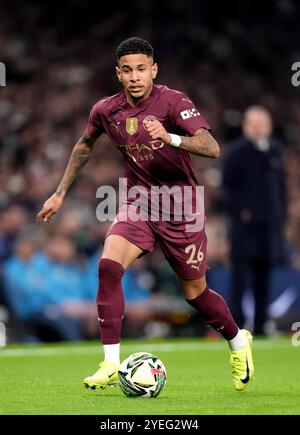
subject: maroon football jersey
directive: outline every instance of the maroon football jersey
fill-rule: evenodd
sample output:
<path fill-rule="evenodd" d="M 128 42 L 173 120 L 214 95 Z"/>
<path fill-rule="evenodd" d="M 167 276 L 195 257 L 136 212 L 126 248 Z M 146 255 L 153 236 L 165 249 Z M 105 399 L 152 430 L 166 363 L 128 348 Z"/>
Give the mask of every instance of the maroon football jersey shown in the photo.
<path fill-rule="evenodd" d="M 181 148 L 177 148 L 166 144 L 159 140 L 153 140 L 143 125 L 145 120 L 157 120 L 161 122 L 168 133 L 191 136 L 200 128 L 211 129 L 193 103 L 185 93 L 171 89 L 164 85 L 154 85 L 148 98 L 134 108 L 128 104 L 124 90 L 115 95 L 101 99 L 93 106 L 88 120 L 87 131 L 89 135 L 95 138 L 99 137 L 102 133 L 106 133 L 116 145 L 123 155 L 125 162 L 125 174 L 128 184 L 128 189 L 134 186 L 142 186 L 149 190 L 154 186 L 165 186 L 169 187 L 176 186 L 197 186 L 197 180 L 192 167 L 189 153 Z"/>

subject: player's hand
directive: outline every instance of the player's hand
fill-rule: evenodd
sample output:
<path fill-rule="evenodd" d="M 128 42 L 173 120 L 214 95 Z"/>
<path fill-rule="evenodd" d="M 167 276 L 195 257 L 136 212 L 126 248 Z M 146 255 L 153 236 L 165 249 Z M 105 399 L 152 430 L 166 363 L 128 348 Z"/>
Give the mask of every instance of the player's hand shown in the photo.
<path fill-rule="evenodd" d="M 38 223 L 42 220 L 43 220 L 48 223 L 50 223 L 52 219 L 53 215 L 55 215 L 61 206 L 63 202 L 64 197 L 55 193 L 43 204 L 43 206 L 42 210 L 38 213 L 36 219 L 36 223 Z"/>
<path fill-rule="evenodd" d="M 153 139 L 159 139 L 165 143 L 170 145 L 172 140 L 170 135 L 165 129 L 161 122 L 157 121 L 159 120 L 155 120 L 153 121 L 146 121 L 145 120 L 144 125 L 146 129 L 152 138 Z"/>

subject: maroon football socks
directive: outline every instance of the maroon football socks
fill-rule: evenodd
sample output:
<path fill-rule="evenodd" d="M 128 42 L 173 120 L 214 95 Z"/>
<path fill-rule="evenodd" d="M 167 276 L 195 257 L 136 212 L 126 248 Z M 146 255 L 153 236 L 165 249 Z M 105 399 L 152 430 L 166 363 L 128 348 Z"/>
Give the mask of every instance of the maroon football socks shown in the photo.
<path fill-rule="evenodd" d="M 231 314 L 225 301 L 222 296 L 207 287 L 200 295 L 193 299 L 185 300 L 196 309 L 207 323 L 220 333 L 226 340 L 230 340 L 237 335 L 239 330 Z"/>
<path fill-rule="evenodd" d="M 105 258 L 100 260 L 99 267 L 99 286 L 97 298 L 97 305 L 98 311 L 100 332 L 102 344 L 116 344 L 120 342 L 121 338 L 122 323 L 125 309 L 123 291 L 121 281 L 124 271 L 122 265 L 115 261 Z M 231 314 L 225 301 L 221 295 L 206 287 L 204 291 L 195 298 L 186 301 L 197 310 L 206 322 L 209 325 L 219 332 L 226 340 L 231 340 L 237 335 L 239 330 Z"/>
<path fill-rule="evenodd" d="M 100 333 L 102 344 L 115 344 L 120 342 L 121 336 L 122 324 L 125 308 L 123 292 L 121 281 L 124 271 L 122 265 L 115 261 L 105 258 L 100 260 L 99 267 L 99 285 L 97 299 L 97 304 Z"/>

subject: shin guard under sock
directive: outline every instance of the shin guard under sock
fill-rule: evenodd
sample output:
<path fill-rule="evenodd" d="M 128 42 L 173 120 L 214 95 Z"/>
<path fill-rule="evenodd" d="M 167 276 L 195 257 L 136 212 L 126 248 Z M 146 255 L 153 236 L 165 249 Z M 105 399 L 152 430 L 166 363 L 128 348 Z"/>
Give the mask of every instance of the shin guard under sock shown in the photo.
<path fill-rule="evenodd" d="M 121 336 L 122 324 L 125 308 L 123 291 L 121 281 L 124 271 L 122 265 L 115 261 L 105 258 L 100 260 L 99 265 L 99 285 L 97 299 L 98 316 L 100 333 L 102 344 L 116 344 L 120 342 Z"/>

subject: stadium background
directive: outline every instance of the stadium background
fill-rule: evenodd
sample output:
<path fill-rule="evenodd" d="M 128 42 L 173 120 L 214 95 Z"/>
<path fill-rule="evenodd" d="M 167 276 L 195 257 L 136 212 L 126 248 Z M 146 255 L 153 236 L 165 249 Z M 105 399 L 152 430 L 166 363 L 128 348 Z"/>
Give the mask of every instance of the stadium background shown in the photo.
<path fill-rule="evenodd" d="M 231 140 L 239 134 L 242 113 L 250 104 L 262 104 L 272 112 L 275 127 L 274 134 L 283 142 L 288 194 L 285 265 L 275 271 L 270 300 L 270 316 L 276 329 L 288 332 L 293 322 L 300 320 L 300 179 L 300 89 L 291 85 L 291 65 L 300 59 L 300 5 L 293 0 L 231 2 L 174 0 L 143 2 L 133 0 L 123 8 L 108 2 L 98 4 L 79 0 L 65 2 L 56 9 L 49 2 L 19 1 L 12 3 L 6 0 L 0 3 L 0 60 L 6 64 L 8 86 L 0 88 L 0 256 L 1 260 L 0 321 L 5 324 L 9 341 L 61 338 L 66 339 L 95 338 L 97 334 L 95 303 L 98 252 L 109 224 L 100 224 L 96 219 L 96 189 L 103 184 L 118 186 L 118 178 L 123 176 L 122 160 L 106 136 L 101 139 L 94 156 L 73 185 L 61 210 L 51 225 L 34 226 L 35 215 L 42 204 L 55 190 L 64 170 L 71 149 L 85 127 L 90 108 L 99 98 L 119 91 L 114 72 L 116 46 L 128 36 L 137 35 L 150 40 L 155 48 L 155 56 L 159 66 L 158 82 L 185 91 L 193 98 L 209 122 L 225 156 Z M 181 298 L 177 283 L 159 250 L 136 263 L 124 280 L 128 312 L 124 332 L 126 336 L 144 335 L 149 336 L 203 334 L 205 329 Z M 216 161 L 193 159 L 199 183 L 206 186 L 209 277 L 211 285 L 227 297 L 229 289 L 229 246 L 220 188 L 222 158 Z M 48 328 L 41 332 L 39 318 L 41 312 L 49 321 Z M 60 337 L 49 326 L 60 325 Z M 251 317 L 251 299 L 244 304 Z"/>

